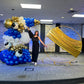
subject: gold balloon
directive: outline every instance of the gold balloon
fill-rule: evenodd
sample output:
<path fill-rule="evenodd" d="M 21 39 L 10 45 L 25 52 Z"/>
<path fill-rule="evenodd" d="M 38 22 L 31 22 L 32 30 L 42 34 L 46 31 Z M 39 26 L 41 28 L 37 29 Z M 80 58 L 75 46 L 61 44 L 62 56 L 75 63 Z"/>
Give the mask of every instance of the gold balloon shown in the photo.
<path fill-rule="evenodd" d="M 12 17 L 12 21 L 15 22 L 19 22 L 19 17 L 13 16 Z"/>
<path fill-rule="evenodd" d="M 20 50 L 21 48 L 22 47 L 17 48 Z"/>
<path fill-rule="evenodd" d="M 35 19 L 34 20 L 34 24 L 35 26 L 41 23 L 40 22 L 40 21 Z"/>
<path fill-rule="evenodd" d="M 20 44 L 16 46 L 11 46 L 13 47 L 9 50 L 18 51 L 24 48 L 24 49 L 28 49 L 27 48 L 25 45 L 21 44 Z"/>
<path fill-rule="evenodd" d="M 14 48 L 9 49 L 13 51 L 14 51 Z"/>
<path fill-rule="evenodd" d="M 18 49 L 15 49 L 15 51 L 18 51 Z"/>
<path fill-rule="evenodd" d="M 22 27 L 20 28 L 23 30 L 26 28 Z"/>
<path fill-rule="evenodd" d="M 19 25 L 20 28 L 25 26 L 21 23 Z"/>
<path fill-rule="evenodd" d="M 22 33 L 23 31 L 24 30 L 25 30 L 24 26 L 21 22 L 19 25 L 18 31 Z"/>
<path fill-rule="evenodd" d="M 36 21 L 38 20 L 34 19 L 34 23 L 36 23 Z"/>
<path fill-rule="evenodd" d="M 22 33 L 23 31 L 23 29 L 22 31 L 19 27 L 18 30 L 18 31 Z"/>
<path fill-rule="evenodd" d="M 29 48 L 25 46 L 25 49 Z"/>
<path fill-rule="evenodd" d="M 13 22 L 12 21 L 11 19 L 6 19 L 8 20 L 5 20 L 4 24 L 6 28 L 10 28 L 11 27 Z"/>

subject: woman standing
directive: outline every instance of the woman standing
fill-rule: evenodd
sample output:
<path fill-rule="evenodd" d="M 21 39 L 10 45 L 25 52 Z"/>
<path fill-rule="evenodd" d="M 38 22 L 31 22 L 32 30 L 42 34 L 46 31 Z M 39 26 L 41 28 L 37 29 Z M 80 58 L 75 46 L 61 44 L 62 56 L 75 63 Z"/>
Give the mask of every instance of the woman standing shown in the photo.
<path fill-rule="evenodd" d="M 32 64 L 33 62 L 36 67 L 37 63 L 37 62 L 39 50 L 39 39 L 41 43 L 46 47 L 47 47 L 44 43 L 40 38 L 38 35 L 40 33 L 37 31 L 36 30 L 34 36 L 33 34 L 29 28 L 28 29 L 27 27 L 30 38 L 32 38 L 33 43 L 32 48 Z"/>

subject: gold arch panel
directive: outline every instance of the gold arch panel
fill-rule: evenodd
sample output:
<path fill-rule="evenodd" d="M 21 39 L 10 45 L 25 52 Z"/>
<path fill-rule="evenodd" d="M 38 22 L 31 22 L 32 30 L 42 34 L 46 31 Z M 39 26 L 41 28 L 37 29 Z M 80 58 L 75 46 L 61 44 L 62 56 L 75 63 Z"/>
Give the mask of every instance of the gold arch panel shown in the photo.
<path fill-rule="evenodd" d="M 52 29 L 48 32 L 47 37 L 53 41 L 55 43 L 62 48 L 75 57 L 76 57 L 80 54 L 82 46 L 82 41 L 80 40 L 76 40 L 69 37 L 65 34 L 63 32 L 60 28 L 59 30 L 59 27 L 57 27 Z"/>

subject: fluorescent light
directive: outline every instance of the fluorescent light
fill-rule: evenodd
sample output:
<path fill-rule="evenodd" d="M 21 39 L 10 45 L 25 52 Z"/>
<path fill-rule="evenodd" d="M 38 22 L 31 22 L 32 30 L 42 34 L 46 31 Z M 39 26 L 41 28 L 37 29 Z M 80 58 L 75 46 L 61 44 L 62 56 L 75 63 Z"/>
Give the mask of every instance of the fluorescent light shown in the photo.
<path fill-rule="evenodd" d="M 60 17 L 63 18 L 65 17 Z"/>
<path fill-rule="evenodd" d="M 3 16 L 3 14 L 0 14 L 0 16 Z"/>
<path fill-rule="evenodd" d="M 70 10 L 75 10 L 72 8 L 70 8 Z"/>
<path fill-rule="evenodd" d="M 41 9 L 41 5 L 39 4 L 20 4 L 22 8 L 34 9 Z"/>
<path fill-rule="evenodd" d="M 71 17 L 84 17 L 84 14 L 75 14 Z"/>
<path fill-rule="evenodd" d="M 43 22 L 53 22 L 53 20 L 47 20 L 42 19 L 42 20 L 39 21 Z"/>
<path fill-rule="evenodd" d="M 53 22 L 53 20 L 42 19 L 40 20 L 41 24 L 52 24 Z"/>

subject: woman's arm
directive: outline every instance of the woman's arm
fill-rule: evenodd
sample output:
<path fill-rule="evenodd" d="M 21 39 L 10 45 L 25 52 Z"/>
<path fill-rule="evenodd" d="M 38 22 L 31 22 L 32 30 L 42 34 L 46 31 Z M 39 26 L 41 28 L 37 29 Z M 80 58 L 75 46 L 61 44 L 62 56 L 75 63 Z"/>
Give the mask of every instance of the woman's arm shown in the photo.
<path fill-rule="evenodd" d="M 26 32 L 28 32 L 31 39 L 33 36 L 34 36 L 29 27 L 26 29 Z"/>
<path fill-rule="evenodd" d="M 28 31 L 30 31 L 30 29 L 31 28 L 27 27 Z"/>
<path fill-rule="evenodd" d="M 46 47 L 47 47 L 44 43 L 38 35 L 38 38 L 42 44 Z"/>

